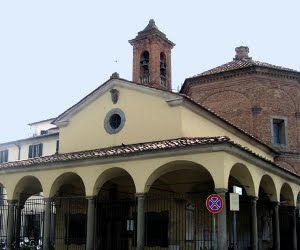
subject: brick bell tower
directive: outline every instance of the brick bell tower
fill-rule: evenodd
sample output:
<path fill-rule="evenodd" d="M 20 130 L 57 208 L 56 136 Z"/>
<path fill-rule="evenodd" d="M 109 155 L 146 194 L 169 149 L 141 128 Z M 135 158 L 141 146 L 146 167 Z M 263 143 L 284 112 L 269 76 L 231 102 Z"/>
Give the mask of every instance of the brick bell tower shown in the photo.
<path fill-rule="evenodd" d="M 129 40 L 129 42 L 133 47 L 133 81 L 143 84 L 152 86 L 157 88 L 166 89 L 172 92 L 171 75 L 171 50 L 175 45 L 174 43 L 167 39 L 166 35 L 159 30 L 155 24 L 154 20 L 151 19 L 145 29 L 139 32 L 135 39 Z"/>

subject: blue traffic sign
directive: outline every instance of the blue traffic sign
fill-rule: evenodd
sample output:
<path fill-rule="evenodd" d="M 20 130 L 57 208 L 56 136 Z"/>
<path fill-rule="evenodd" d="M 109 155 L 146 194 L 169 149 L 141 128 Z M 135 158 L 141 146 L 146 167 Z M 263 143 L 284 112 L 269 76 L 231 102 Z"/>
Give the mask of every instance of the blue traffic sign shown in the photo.
<path fill-rule="evenodd" d="M 211 195 L 207 197 L 206 202 L 206 206 L 207 208 L 210 212 L 215 214 L 221 212 L 223 208 L 223 200 L 220 195 L 215 194 L 211 194 Z"/>

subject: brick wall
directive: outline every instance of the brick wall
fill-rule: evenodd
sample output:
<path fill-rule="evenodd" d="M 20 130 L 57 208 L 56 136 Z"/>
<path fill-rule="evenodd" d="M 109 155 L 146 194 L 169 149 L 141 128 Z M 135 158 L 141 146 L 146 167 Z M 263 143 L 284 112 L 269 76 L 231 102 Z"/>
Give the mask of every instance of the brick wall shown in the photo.
<path fill-rule="evenodd" d="M 294 78 L 275 76 L 271 76 L 264 74 L 255 73 L 230 77 L 220 77 L 206 81 L 200 78 L 198 83 L 193 78 L 193 84 L 189 84 L 185 89 L 186 93 L 203 105 L 213 110 L 225 118 L 259 138 L 267 144 L 273 147 L 271 133 L 271 117 L 276 116 L 284 117 L 287 119 L 288 133 L 288 145 L 284 147 L 275 147 L 283 154 L 277 160 L 282 163 L 285 167 L 289 165 L 300 173 L 300 92 L 300 81 Z"/>
<path fill-rule="evenodd" d="M 140 72 L 140 64 L 141 56 L 143 52 L 147 51 L 149 52 L 150 76 L 150 85 L 157 88 L 163 88 L 160 83 L 160 55 L 162 51 L 165 55 L 166 59 L 166 75 L 167 85 L 166 89 L 170 90 L 172 89 L 171 82 L 171 52 L 172 46 L 170 45 L 162 39 L 154 36 L 140 40 L 135 41 L 133 44 L 133 82 L 139 82 Z"/>

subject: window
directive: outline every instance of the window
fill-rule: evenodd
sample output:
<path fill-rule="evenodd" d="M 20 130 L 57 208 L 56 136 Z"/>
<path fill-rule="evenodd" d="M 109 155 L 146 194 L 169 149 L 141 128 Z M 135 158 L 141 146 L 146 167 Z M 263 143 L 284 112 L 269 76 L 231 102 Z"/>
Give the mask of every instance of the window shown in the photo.
<path fill-rule="evenodd" d="M 58 154 L 59 150 L 59 140 L 57 140 L 56 143 L 56 154 Z"/>
<path fill-rule="evenodd" d="M 118 114 L 114 114 L 110 117 L 109 121 L 110 125 L 113 129 L 116 129 L 120 126 L 121 122 L 121 116 Z"/>
<path fill-rule="evenodd" d="M 113 109 L 106 114 L 104 121 L 104 127 L 107 133 L 111 134 L 115 134 L 119 132 L 124 126 L 125 122 L 125 116 L 124 112 L 120 109 L 116 108 L 117 109 Z"/>
<path fill-rule="evenodd" d="M 0 151 L 0 163 L 8 162 L 8 149 Z"/>
<path fill-rule="evenodd" d="M 274 118 L 272 120 L 272 143 L 275 145 L 287 145 L 287 140 L 286 123 L 286 119 Z"/>
<path fill-rule="evenodd" d="M 42 156 L 43 149 L 43 145 L 41 142 L 40 144 L 32 145 L 29 146 L 28 158 L 31 158 L 38 157 Z"/>

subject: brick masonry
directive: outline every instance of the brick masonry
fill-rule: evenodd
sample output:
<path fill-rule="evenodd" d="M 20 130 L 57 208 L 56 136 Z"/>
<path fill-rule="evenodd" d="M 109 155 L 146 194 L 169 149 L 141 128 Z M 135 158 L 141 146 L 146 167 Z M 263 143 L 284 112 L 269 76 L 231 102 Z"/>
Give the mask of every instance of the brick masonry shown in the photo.
<path fill-rule="evenodd" d="M 267 144 L 279 150 L 280 156 L 274 160 L 289 169 L 300 173 L 300 120 L 299 116 L 300 108 L 300 72 L 299 78 L 286 76 L 286 71 L 284 77 L 281 72 L 269 74 L 267 69 L 257 69 L 252 69 L 248 74 L 236 72 L 230 76 L 227 72 L 216 77 L 199 77 L 187 79 L 185 86 L 182 92 L 190 96 L 204 106 L 216 112 L 220 115 L 259 138 Z M 271 127 L 271 117 L 278 116 L 287 118 L 288 134 L 288 142 L 287 146 L 277 147 L 272 144 Z"/>
<path fill-rule="evenodd" d="M 133 82 L 139 82 L 140 73 L 141 71 L 140 67 L 140 62 L 143 52 L 148 51 L 149 53 L 150 80 L 150 86 L 158 88 L 164 88 L 160 84 L 160 53 L 164 53 L 166 57 L 166 75 L 167 85 L 166 89 L 171 91 L 172 86 L 171 85 L 171 51 L 172 47 L 162 39 L 158 37 L 151 36 L 144 39 L 133 42 Z"/>

